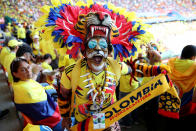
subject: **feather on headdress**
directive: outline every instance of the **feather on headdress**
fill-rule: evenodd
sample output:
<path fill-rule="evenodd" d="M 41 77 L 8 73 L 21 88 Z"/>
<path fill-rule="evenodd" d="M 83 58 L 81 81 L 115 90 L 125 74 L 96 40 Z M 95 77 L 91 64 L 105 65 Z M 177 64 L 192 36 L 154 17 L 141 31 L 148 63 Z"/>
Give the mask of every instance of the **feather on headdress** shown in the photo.
<path fill-rule="evenodd" d="M 118 55 L 122 61 L 123 57 L 125 58 L 133 56 L 139 46 L 138 40 L 143 43 L 150 41 L 152 35 L 145 30 L 147 26 L 139 21 L 132 21 L 136 18 L 134 12 L 127 12 L 122 8 L 118 8 L 109 3 L 106 5 L 97 4 L 90 1 L 86 3 L 80 1 L 73 5 L 69 2 L 67 3 L 62 0 L 62 5 L 59 0 L 51 0 L 53 6 L 43 6 L 41 10 L 44 14 L 35 24 L 37 28 L 40 28 L 43 33 L 41 33 L 42 39 L 49 40 L 53 40 L 54 44 L 58 44 L 58 47 L 67 47 L 67 51 L 66 53 L 73 57 L 77 57 L 78 50 L 84 51 L 85 47 L 84 45 L 88 35 L 89 38 L 89 32 L 93 36 L 96 30 L 102 30 L 107 32 L 107 28 L 105 29 L 101 27 L 95 26 L 87 29 L 88 22 L 86 20 L 90 13 L 94 12 L 99 15 L 99 20 L 106 16 L 102 14 L 107 14 L 111 18 L 112 22 L 112 26 L 109 30 L 112 35 L 109 35 L 110 39 L 110 43 L 112 44 L 114 52 L 114 57 L 115 59 Z"/>

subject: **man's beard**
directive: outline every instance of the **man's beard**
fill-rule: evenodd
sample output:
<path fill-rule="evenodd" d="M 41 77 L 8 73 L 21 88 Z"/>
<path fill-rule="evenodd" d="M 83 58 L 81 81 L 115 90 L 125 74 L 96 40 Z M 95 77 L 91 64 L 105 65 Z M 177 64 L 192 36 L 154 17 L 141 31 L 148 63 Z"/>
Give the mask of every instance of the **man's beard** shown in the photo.
<path fill-rule="evenodd" d="M 100 72 L 98 71 L 102 71 L 104 66 L 105 66 L 105 63 L 101 63 L 103 64 L 96 66 L 98 65 L 94 65 L 93 62 L 91 65 L 94 70 Z"/>
<path fill-rule="evenodd" d="M 91 69 L 95 71 L 95 72 L 99 72 L 102 71 L 105 65 L 105 60 L 107 57 L 107 53 L 105 53 L 102 51 L 95 51 L 88 53 L 88 51 L 86 57 L 87 55 L 87 61 L 88 59 L 90 63 L 88 63 L 92 66 L 90 67 L 94 69 Z"/>

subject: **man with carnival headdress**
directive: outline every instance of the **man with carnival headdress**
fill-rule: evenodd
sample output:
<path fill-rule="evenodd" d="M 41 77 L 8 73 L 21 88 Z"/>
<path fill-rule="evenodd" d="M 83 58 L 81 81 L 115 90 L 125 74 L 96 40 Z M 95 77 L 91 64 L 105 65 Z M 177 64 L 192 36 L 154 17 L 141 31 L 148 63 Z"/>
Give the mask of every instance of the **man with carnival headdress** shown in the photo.
<path fill-rule="evenodd" d="M 125 57 L 129 57 L 137 50 L 131 41 L 141 34 L 146 34 L 139 23 L 130 21 L 121 14 L 115 13 L 104 6 L 94 3 L 89 7 L 85 6 L 73 6 L 66 4 L 52 8 L 46 12 L 48 21 L 44 23 L 41 19 L 37 22 L 39 26 L 45 25 L 44 31 L 45 33 L 50 32 L 54 37 L 54 42 L 60 42 L 62 43 L 61 47 L 67 46 L 67 52 L 71 57 L 76 57 L 79 50 L 83 53 L 84 58 L 77 61 L 76 63 L 65 68 L 61 78 L 61 87 L 59 93 L 58 101 L 62 117 L 63 117 L 62 125 L 69 130 L 70 126 L 70 117 L 75 116 L 75 124 L 83 121 L 89 117 L 93 116 L 117 101 L 115 91 L 119 81 L 121 74 L 132 74 L 132 76 L 147 76 L 158 75 L 163 70 L 168 70 L 167 66 L 152 66 L 131 64 L 128 60 L 127 64 L 123 62 L 118 62 L 108 55 L 114 52 L 114 58 L 116 58 L 118 54 L 121 60 Z M 121 129 L 117 121 L 108 129 L 117 131 Z M 138 28 L 134 31 L 133 27 L 138 24 Z M 79 128 L 86 129 L 85 125 L 83 125 Z M 140 69 L 141 71 L 136 71 L 136 69 Z M 47 38 L 42 34 L 43 38 Z"/>

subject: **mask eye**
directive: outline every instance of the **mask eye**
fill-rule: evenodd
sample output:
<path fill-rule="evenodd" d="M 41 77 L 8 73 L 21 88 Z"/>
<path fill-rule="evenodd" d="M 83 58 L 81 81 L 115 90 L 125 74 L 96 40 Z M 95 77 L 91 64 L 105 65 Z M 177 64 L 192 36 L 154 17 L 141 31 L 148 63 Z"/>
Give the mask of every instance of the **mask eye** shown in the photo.
<path fill-rule="evenodd" d="M 88 47 L 91 49 L 95 48 L 97 44 L 97 41 L 95 40 L 90 40 L 88 43 Z"/>
<path fill-rule="evenodd" d="M 107 48 L 108 44 L 107 44 L 106 40 L 100 40 L 99 42 L 99 46 L 104 49 Z"/>

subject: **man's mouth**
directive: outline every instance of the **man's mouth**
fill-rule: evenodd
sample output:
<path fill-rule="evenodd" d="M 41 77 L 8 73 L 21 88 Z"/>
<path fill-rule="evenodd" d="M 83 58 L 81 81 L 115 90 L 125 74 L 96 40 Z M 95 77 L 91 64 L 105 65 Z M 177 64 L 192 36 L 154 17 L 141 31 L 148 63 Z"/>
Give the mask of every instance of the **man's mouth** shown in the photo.
<path fill-rule="evenodd" d="M 103 56 L 101 55 L 96 55 L 92 57 L 93 61 L 95 61 L 96 64 L 100 64 L 102 62 L 103 58 Z"/>

